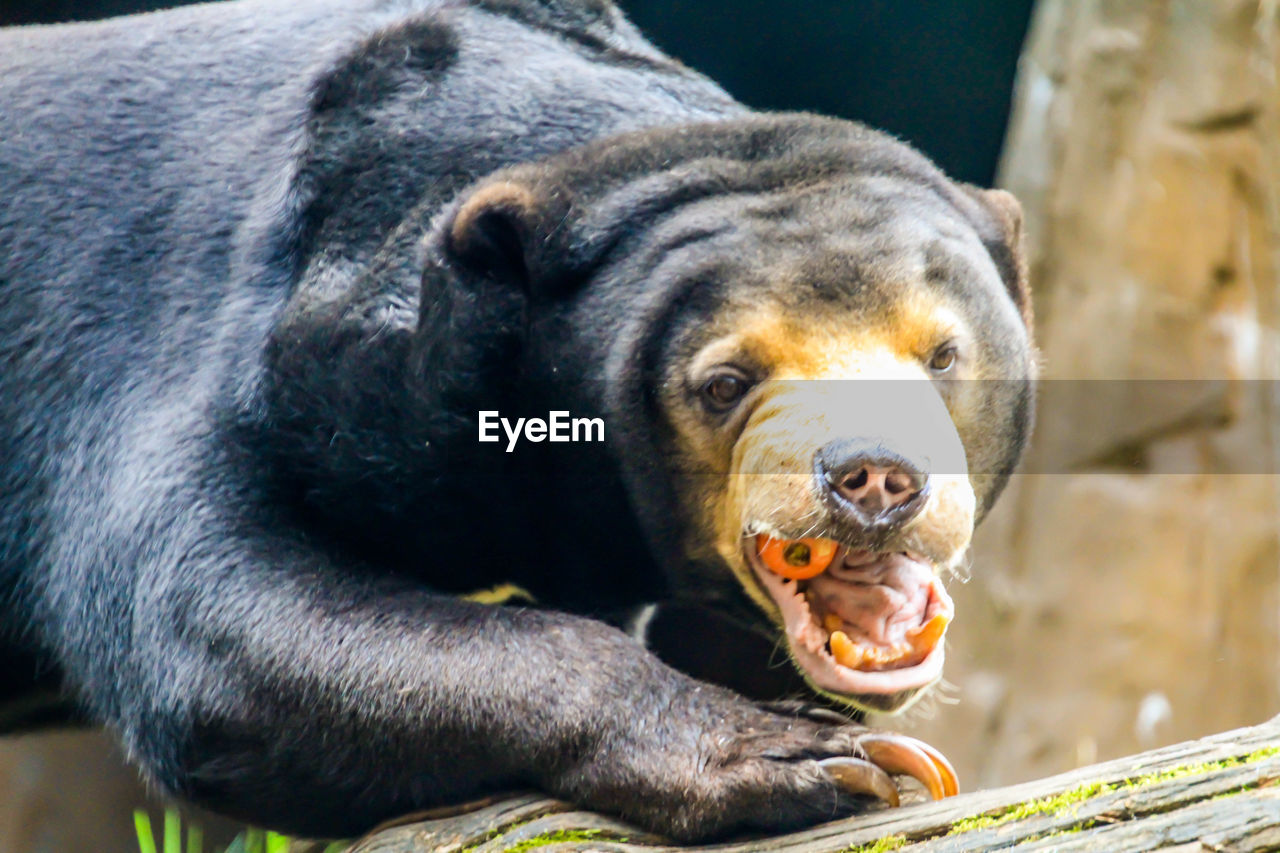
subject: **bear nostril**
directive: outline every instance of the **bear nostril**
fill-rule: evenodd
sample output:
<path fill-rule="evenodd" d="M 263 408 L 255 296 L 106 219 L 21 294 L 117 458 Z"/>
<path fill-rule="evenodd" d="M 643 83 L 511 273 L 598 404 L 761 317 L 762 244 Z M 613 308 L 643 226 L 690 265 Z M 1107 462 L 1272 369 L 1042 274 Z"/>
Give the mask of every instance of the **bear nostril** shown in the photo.
<path fill-rule="evenodd" d="M 839 488 L 844 491 L 851 492 L 861 489 L 866 486 L 869 479 L 868 472 L 864 467 L 853 474 L 847 477 L 840 483 Z"/>
<path fill-rule="evenodd" d="M 885 476 L 885 489 L 891 494 L 896 495 L 911 490 L 914 485 L 913 478 L 904 472 L 899 470 L 893 470 Z"/>

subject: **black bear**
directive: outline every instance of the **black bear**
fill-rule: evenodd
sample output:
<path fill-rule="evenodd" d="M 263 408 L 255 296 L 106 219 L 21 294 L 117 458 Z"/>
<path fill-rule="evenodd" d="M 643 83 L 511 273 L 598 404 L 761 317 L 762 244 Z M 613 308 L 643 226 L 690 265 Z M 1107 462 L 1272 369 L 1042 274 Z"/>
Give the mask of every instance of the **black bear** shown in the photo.
<path fill-rule="evenodd" d="M 108 726 L 162 788 L 232 816 L 313 836 L 346 836 L 396 813 L 529 785 L 687 840 L 744 828 L 783 829 L 852 812 L 867 793 L 894 799 L 889 773 L 911 773 L 939 796 L 956 787 L 944 758 L 923 743 L 869 730 L 819 707 L 900 709 L 938 679 L 952 606 L 941 583 L 1017 461 L 1030 427 L 1033 354 L 1016 203 L 1005 194 L 955 184 L 909 147 L 859 125 L 806 115 L 754 113 L 644 41 L 607 0 L 238 0 L 94 24 L 8 30 L 0 38 L 0 653 L 7 729 L 67 717 Z M 785 650 L 813 702 L 769 703 L 681 673 L 645 646 L 656 604 L 687 615 L 664 635 L 717 652 L 722 683 L 748 682 L 770 662 L 734 638 L 763 636 Z"/>

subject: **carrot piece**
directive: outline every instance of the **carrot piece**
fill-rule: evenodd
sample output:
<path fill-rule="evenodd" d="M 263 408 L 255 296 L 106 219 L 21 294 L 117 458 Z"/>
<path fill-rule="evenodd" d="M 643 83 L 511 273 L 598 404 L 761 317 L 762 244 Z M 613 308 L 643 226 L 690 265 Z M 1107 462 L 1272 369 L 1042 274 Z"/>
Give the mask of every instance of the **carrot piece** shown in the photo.
<path fill-rule="evenodd" d="M 799 580 L 815 577 L 823 572 L 831 564 L 840 546 L 830 539 L 806 538 L 791 540 L 781 540 L 760 533 L 756 538 L 757 551 L 764 565 L 772 572 L 782 577 Z"/>

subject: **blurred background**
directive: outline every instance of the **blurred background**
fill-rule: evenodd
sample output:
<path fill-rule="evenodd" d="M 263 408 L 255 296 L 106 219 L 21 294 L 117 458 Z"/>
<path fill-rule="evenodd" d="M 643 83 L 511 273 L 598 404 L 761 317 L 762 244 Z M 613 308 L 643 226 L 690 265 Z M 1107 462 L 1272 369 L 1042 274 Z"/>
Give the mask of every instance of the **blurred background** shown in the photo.
<path fill-rule="evenodd" d="M 1022 199 L 1044 373 L 1040 423 L 1027 464 L 976 537 L 968 583 L 950 585 L 958 604 L 941 698 L 883 724 L 925 737 L 955 761 L 967 789 L 1006 784 L 1263 720 L 1280 712 L 1280 409 L 1274 381 L 1280 373 L 1280 193 L 1280 108 L 1277 4 L 1268 0 L 1018 0 L 978 3 L 967 0 L 808 0 L 623 0 L 622 5 L 654 41 L 755 107 L 811 110 L 857 119 L 890 131 L 918 146 L 959 179 L 1005 187 Z M 133 850 L 128 814 L 142 796 L 135 777 L 97 734 L 56 734 L 0 741 L 0 851 Z M 0 24 L 83 19 L 172 4 L 105 0 L 0 1 Z"/>

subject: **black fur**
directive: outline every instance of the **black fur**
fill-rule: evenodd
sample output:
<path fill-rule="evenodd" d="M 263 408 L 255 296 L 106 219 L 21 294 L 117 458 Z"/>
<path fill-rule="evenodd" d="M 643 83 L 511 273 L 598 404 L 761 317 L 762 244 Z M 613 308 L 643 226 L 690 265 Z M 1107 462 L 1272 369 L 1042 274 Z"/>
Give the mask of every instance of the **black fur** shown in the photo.
<path fill-rule="evenodd" d="M 673 670 L 598 617 L 685 591 L 746 613 L 736 584 L 685 569 L 675 551 L 680 526 L 659 465 L 661 436 L 642 392 L 660 355 L 662 319 L 706 296 L 645 288 L 627 264 L 655 263 L 649 226 L 677 207 L 724 192 L 767 192 L 797 178 L 788 151 L 803 149 L 806 176 L 864 167 L 903 176 L 952 205 L 955 193 L 923 159 L 864 129 L 802 117 L 752 118 L 712 83 L 655 52 L 607 3 L 558 0 L 351 2 L 242 0 L 88 25 L 10 30 L 0 36 L 0 633 L 9 700 L 58 683 L 78 714 L 114 729 L 135 761 L 163 788 L 234 816 L 310 835 L 347 835 L 397 813 L 507 787 L 535 786 L 690 839 L 746 825 L 782 829 L 852 809 L 809 758 L 851 753 L 857 731 L 776 714 Z M 607 444 L 510 456 L 476 441 L 476 411 L 545 412 L 549 407 L 610 416 Z M 460 247 L 449 227 L 475 182 L 496 170 L 574 149 L 580 152 L 534 176 L 537 210 L 498 210 Z M 554 609 L 480 606 L 451 594 L 516 580 Z M 634 136 L 620 146 L 579 147 L 615 133 L 700 122 L 722 122 Z M 716 230 L 712 221 L 674 238 L 671 250 Z M 720 162 L 691 181 L 680 163 Z M 43 718 L 28 707 L 10 726 Z"/>

